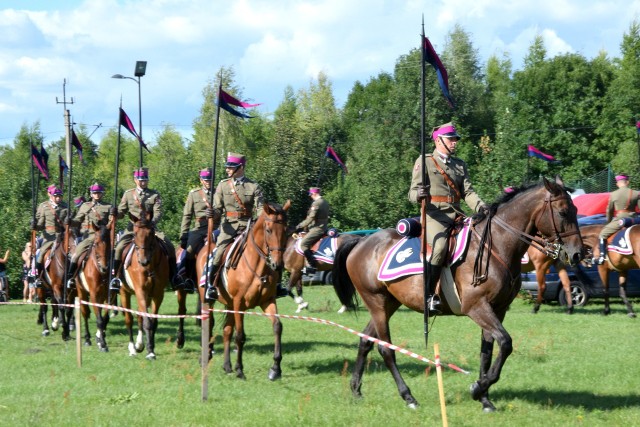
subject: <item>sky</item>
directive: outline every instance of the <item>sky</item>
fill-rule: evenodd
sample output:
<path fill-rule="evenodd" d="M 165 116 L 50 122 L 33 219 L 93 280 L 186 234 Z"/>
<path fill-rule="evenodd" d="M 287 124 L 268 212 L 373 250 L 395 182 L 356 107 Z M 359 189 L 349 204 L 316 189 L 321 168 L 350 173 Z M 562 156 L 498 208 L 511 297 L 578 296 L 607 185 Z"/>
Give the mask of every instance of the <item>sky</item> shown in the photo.
<path fill-rule="evenodd" d="M 522 67 L 522 61 L 536 35 L 542 35 L 549 57 L 569 52 L 592 58 L 604 50 L 610 58 L 620 56 L 620 41 L 634 19 L 640 19 L 640 0 L 344 0 L 64 0 L 0 0 L 0 145 L 12 144 L 21 127 L 39 122 L 46 144 L 64 136 L 63 85 L 73 123 L 85 125 L 96 143 L 111 128 L 117 126 L 119 101 L 137 129 L 139 121 L 138 84 L 134 74 L 136 61 L 147 61 L 146 75 L 140 78 L 143 138 L 151 143 L 166 124 L 172 125 L 186 138 L 192 138 L 192 123 L 198 116 L 203 100 L 202 91 L 214 78 L 220 67 L 233 67 L 236 75 L 235 84 L 241 88 L 243 100 L 262 103 L 258 110 L 270 115 L 282 101 L 286 88 L 305 89 L 323 71 L 331 81 L 338 108 L 342 108 L 355 82 L 366 83 L 381 72 L 392 72 L 396 59 L 419 46 L 422 16 L 425 21 L 425 32 L 438 52 L 442 51 L 447 36 L 457 23 L 469 34 L 483 64 L 493 55 L 510 57 L 516 70 Z M 132 80 L 111 78 L 115 73 L 130 76 Z"/>

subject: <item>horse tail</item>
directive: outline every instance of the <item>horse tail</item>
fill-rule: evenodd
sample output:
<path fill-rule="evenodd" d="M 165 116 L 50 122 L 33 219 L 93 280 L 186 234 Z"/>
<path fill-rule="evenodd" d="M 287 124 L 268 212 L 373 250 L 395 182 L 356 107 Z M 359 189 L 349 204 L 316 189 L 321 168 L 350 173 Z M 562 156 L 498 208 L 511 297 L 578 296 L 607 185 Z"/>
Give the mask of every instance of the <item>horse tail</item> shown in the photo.
<path fill-rule="evenodd" d="M 348 256 L 353 249 L 359 242 L 362 238 L 356 238 L 347 241 L 340 245 L 336 253 L 332 270 L 332 280 L 334 289 L 341 303 L 349 308 L 353 309 L 358 306 L 357 292 L 347 271 L 346 264 Z"/>

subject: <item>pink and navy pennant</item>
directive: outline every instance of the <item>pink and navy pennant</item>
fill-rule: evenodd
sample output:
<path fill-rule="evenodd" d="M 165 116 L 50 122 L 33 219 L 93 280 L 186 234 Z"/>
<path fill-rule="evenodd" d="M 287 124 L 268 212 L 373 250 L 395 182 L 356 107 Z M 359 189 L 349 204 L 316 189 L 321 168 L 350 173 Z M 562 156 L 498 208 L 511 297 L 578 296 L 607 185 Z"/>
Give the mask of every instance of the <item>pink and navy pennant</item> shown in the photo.
<path fill-rule="evenodd" d="M 426 62 L 434 67 L 440 87 L 447 101 L 452 108 L 454 108 L 454 103 L 449 90 L 448 78 L 448 74 L 440 59 L 434 49 L 428 38 L 423 35 L 423 57 Z"/>
<path fill-rule="evenodd" d="M 260 103 L 254 104 L 244 102 L 239 100 L 226 92 L 220 88 L 219 91 L 218 103 L 219 107 L 223 109 L 233 115 L 238 117 L 245 118 L 255 118 L 247 114 L 234 109 L 231 105 L 243 108 L 252 108 L 261 105 Z"/>
<path fill-rule="evenodd" d="M 530 143 L 528 146 L 528 155 L 532 157 L 536 157 L 545 161 L 552 163 L 560 163 L 560 161 L 558 160 L 553 156 L 545 153 L 541 151 L 532 145 Z"/>

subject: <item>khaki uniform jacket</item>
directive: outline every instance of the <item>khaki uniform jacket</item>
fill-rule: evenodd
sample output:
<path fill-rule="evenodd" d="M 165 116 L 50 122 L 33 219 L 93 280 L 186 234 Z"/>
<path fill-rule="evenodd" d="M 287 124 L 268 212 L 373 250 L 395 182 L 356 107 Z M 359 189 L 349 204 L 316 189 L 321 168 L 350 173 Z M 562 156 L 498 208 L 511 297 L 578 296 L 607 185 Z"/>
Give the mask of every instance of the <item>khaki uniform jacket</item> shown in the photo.
<path fill-rule="evenodd" d="M 639 192 L 628 187 L 622 187 L 610 193 L 610 196 L 607 209 L 607 221 L 610 221 L 614 219 L 621 219 L 621 218 L 634 216 L 636 207 L 640 206 L 639 201 Z"/>
<path fill-rule="evenodd" d="M 209 206 L 210 192 L 201 187 L 190 191 L 187 197 L 183 211 L 180 235 L 187 235 L 190 229 L 192 222 L 195 223 L 194 229 L 198 230 L 207 228 L 208 222 L 207 224 L 206 210 Z"/>
<path fill-rule="evenodd" d="M 233 179 L 229 178 L 221 180 L 215 191 L 214 198 L 214 209 L 219 209 L 222 213 L 222 223 L 239 223 L 244 226 L 252 216 L 255 210 L 256 215 L 260 215 L 262 211 L 262 207 L 264 202 L 262 190 L 258 184 L 248 178 L 244 177 L 238 180 L 241 181 L 236 184 Z"/>
<path fill-rule="evenodd" d="M 96 231 L 89 225 L 92 224 L 97 228 L 108 223 L 109 213 L 112 206 L 111 204 L 101 201 L 92 201 L 84 202 L 78 210 L 72 221 L 72 226 L 80 226 L 80 231 L 83 235 L 85 233 L 92 234 Z"/>
<path fill-rule="evenodd" d="M 303 228 L 308 227 L 309 229 L 319 227 L 325 232 L 328 224 L 330 207 L 328 202 L 324 199 L 322 197 L 318 197 L 312 204 L 308 211 L 306 219 L 301 222 L 296 228 Z"/>
<path fill-rule="evenodd" d="M 61 233 L 65 231 L 64 223 L 68 214 L 68 206 L 66 203 L 62 202 L 56 206 L 49 200 L 39 204 L 36 214 L 36 230 L 44 232 L 42 234 L 45 241 L 53 241 L 56 237 L 56 233 Z"/>
<path fill-rule="evenodd" d="M 156 224 L 162 219 L 162 202 L 159 193 L 155 190 L 149 189 L 145 189 L 140 192 L 135 188 L 125 191 L 118 207 L 118 217 L 123 218 L 127 213 L 138 218 L 141 216 L 143 203 L 146 211 L 148 212 L 153 211 L 153 216 L 152 220 Z"/>

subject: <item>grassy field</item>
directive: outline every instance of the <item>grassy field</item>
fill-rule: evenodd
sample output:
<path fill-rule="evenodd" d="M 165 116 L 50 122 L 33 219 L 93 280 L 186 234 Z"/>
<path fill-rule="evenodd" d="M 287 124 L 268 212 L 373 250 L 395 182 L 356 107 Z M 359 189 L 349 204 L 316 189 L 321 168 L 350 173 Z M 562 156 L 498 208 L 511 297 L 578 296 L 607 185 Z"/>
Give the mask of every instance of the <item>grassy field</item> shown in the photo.
<path fill-rule="evenodd" d="M 260 316 L 247 316 L 246 382 L 222 372 L 220 315 L 216 315 L 216 353 L 209 368 L 209 398 L 205 403 L 200 400 L 199 333 L 192 318 L 187 321 L 187 343 L 182 351 L 175 348 L 176 319 L 160 319 L 156 349 L 157 361 L 146 361 L 143 355 L 128 357 L 126 333 L 122 315 L 113 319 L 108 330 L 109 353 L 100 353 L 95 346 L 84 348 L 82 369 L 76 366 L 75 341 L 62 342 L 59 331 L 45 338 L 36 322 L 36 306 L 0 306 L 0 424 L 4 426 L 46 425 L 224 426 L 307 426 L 440 425 L 441 420 L 436 373 L 424 363 L 398 353 L 398 365 L 420 406 L 416 411 L 406 408 L 378 352 L 372 352 L 363 385 L 363 399 L 353 399 L 348 385 L 359 339 L 340 328 L 306 321 L 283 319 L 283 379 L 272 383 L 266 377 L 272 362 L 273 340 L 270 321 Z M 482 414 L 481 405 L 471 399 L 467 389 L 477 377 L 480 329 L 467 318 L 437 318 L 432 327 L 428 350 L 424 346 L 421 315 L 402 308 L 391 321 L 394 343 L 433 359 L 433 344 L 439 342 L 442 360 L 472 371 L 470 376 L 445 369 L 444 384 L 449 424 L 453 426 L 559 426 L 640 425 L 640 377 L 637 373 L 640 347 L 640 320 L 627 318 L 621 304 L 615 303 L 612 316 L 601 316 L 602 306 L 596 303 L 567 316 L 559 306 L 543 306 L 539 314 L 532 316 L 529 302 L 517 298 L 504 323 L 514 340 L 514 351 L 507 362 L 500 381 L 492 388 L 491 396 L 499 412 Z M 330 286 L 305 287 L 305 296 L 311 304 L 307 314 L 361 330 L 368 320 L 368 312 L 336 314 L 339 304 Z M 177 313 L 174 295 L 167 293 L 161 314 Z M 296 305 L 289 298 L 279 300 L 280 314 L 294 314 Z M 189 304 L 191 313 L 196 308 L 192 297 Z M 95 333 L 93 318 L 90 330 Z"/>

